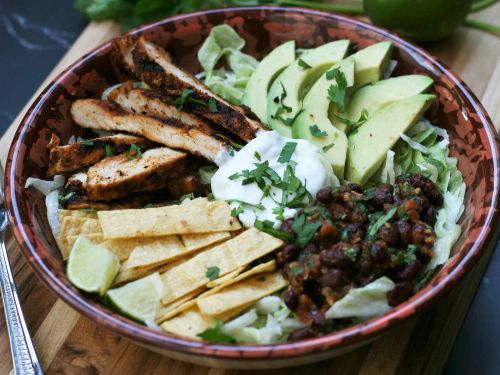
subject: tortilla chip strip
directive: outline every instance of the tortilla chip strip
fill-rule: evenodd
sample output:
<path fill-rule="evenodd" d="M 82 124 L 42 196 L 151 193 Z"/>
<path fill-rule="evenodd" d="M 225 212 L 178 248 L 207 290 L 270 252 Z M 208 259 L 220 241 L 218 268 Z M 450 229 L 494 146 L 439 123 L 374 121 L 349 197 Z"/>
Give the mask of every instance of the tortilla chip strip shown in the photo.
<path fill-rule="evenodd" d="M 204 233 L 188 234 L 184 234 L 181 236 L 186 249 L 191 251 L 201 249 L 227 239 L 231 238 L 231 233 L 226 231 L 224 232 Z"/>
<path fill-rule="evenodd" d="M 183 297 L 179 300 L 185 301 L 181 304 L 178 304 L 172 309 L 168 311 L 164 311 L 163 315 L 158 315 L 156 320 L 158 324 L 179 314 L 189 309 L 197 304 L 197 299 L 212 295 L 227 287 L 228 286 L 238 282 L 258 273 L 271 272 L 276 269 L 276 260 L 271 260 L 271 261 L 261 264 L 246 271 L 238 275 L 241 271 L 242 267 L 230 273 L 207 284 L 207 288 L 213 282 L 214 287 L 200 294 L 196 292 L 197 297 L 193 299 Z M 191 292 L 188 296 L 193 294 Z M 173 302 L 172 305 L 176 303 L 177 302 Z"/>
<path fill-rule="evenodd" d="M 166 304 L 206 284 L 210 281 L 206 275 L 208 267 L 218 267 L 220 277 L 240 267 L 248 264 L 280 247 L 284 242 L 266 233 L 260 231 L 254 228 L 251 228 L 234 238 L 199 253 L 178 266 L 171 269 L 161 275 L 165 292 L 162 302 Z"/>
<path fill-rule="evenodd" d="M 133 248 L 127 262 L 127 268 L 136 268 L 154 266 L 164 264 L 175 259 L 188 254 L 183 244 L 178 236 L 174 235 L 172 236 L 167 236 L 147 238 L 130 239 L 126 241 L 133 244 Z"/>
<path fill-rule="evenodd" d="M 121 264 L 119 272 L 115 278 L 113 282 L 112 287 L 117 286 L 126 282 L 135 280 L 141 277 L 146 276 L 155 272 L 164 272 L 169 269 L 176 266 L 185 261 L 184 258 L 176 261 L 158 266 L 154 266 L 135 268 L 128 268 L 127 260 Z"/>
<path fill-rule="evenodd" d="M 251 278 L 226 288 L 218 293 L 203 297 L 197 298 L 197 304 L 200 311 L 203 315 L 217 316 L 247 304 L 252 303 L 285 287 L 288 283 L 286 279 L 278 272 L 256 275 Z"/>
<path fill-rule="evenodd" d="M 227 274 L 214 280 L 210 281 L 206 284 L 207 288 L 214 288 L 220 285 L 223 285 L 237 277 L 246 267 L 245 266 L 241 266 Z"/>
<path fill-rule="evenodd" d="M 205 290 L 203 287 L 199 289 L 194 291 L 190 293 L 167 305 L 161 304 L 161 302 L 156 315 L 156 321 L 158 324 L 186 310 L 187 309 L 183 309 L 178 312 L 177 311 L 179 308 L 192 301 L 195 301 L 196 296 L 197 296 Z"/>
<path fill-rule="evenodd" d="M 77 217 L 86 218 L 97 219 L 98 217 L 97 215 L 97 211 L 89 210 L 73 210 L 59 209 L 58 212 L 59 222 L 62 223 L 63 219 L 66 217 Z"/>
<path fill-rule="evenodd" d="M 149 237 L 177 234 L 216 232 L 238 230 L 241 226 L 238 221 L 230 215 L 231 210 L 227 202 L 221 201 L 209 202 L 205 199 L 196 199 L 180 205 L 153 208 L 104 211 L 100 211 L 98 215 L 106 239 L 124 238 Z"/>
<path fill-rule="evenodd" d="M 250 306 L 246 306 L 239 307 L 234 310 L 229 311 L 219 316 L 207 316 L 200 313 L 199 309 L 195 306 L 172 319 L 168 320 L 161 324 L 161 328 L 166 331 L 177 335 L 199 340 L 201 339 L 196 335 L 213 326 L 215 319 L 226 321 L 237 315 Z"/>
<path fill-rule="evenodd" d="M 102 231 L 98 220 L 89 218 L 81 217 L 65 216 L 61 223 L 61 229 L 59 238 L 60 250 L 64 260 L 68 258 L 71 248 L 68 242 L 68 236 L 74 236 L 100 233 Z"/>

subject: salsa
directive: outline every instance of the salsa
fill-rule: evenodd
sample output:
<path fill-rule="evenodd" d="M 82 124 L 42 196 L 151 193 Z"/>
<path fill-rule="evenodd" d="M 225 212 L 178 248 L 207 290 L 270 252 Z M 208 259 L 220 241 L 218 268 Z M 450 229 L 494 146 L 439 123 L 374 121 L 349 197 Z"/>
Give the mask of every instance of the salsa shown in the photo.
<path fill-rule="evenodd" d="M 297 217 L 284 221 L 280 229 L 294 236 L 295 240 L 284 245 L 277 253 L 277 259 L 290 284 L 285 295 L 285 303 L 307 327 L 291 332 L 289 339 L 293 341 L 326 333 L 334 329 L 332 322 L 325 318 L 325 313 L 333 303 L 346 295 L 350 289 L 364 286 L 382 276 L 389 277 L 395 284 L 395 288 L 387 295 L 390 306 L 396 306 L 415 294 L 418 279 L 422 275 L 424 267 L 433 257 L 433 247 L 436 237 L 433 227 L 436 220 L 436 212 L 443 204 L 443 195 L 432 181 L 420 173 L 397 176 L 395 184 L 384 184 L 364 190 L 358 184 L 349 184 L 336 188 L 323 188 L 318 192 L 313 206 L 299 211 Z M 315 230 L 306 244 L 300 247 L 300 237 L 307 226 Z"/>

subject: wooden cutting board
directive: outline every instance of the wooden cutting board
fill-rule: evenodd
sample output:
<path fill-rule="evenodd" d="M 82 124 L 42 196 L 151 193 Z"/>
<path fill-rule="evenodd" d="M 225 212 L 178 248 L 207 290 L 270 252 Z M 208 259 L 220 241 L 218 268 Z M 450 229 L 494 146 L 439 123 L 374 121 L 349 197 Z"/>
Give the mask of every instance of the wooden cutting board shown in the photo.
<path fill-rule="evenodd" d="M 7 244 L 16 282 L 30 331 L 34 337 L 35 346 L 44 369 L 48 374 L 165 374 L 186 375 L 190 374 L 209 375 L 243 374 L 245 372 L 206 368 L 187 364 L 166 358 L 142 348 L 97 326 L 91 321 L 81 316 L 50 292 L 34 274 L 22 256 L 14 241 L 11 237 Z M 442 371 L 455 338 L 460 328 L 493 250 L 488 248 L 486 253 L 472 272 L 446 297 L 424 314 L 407 322 L 371 344 L 344 355 L 325 362 L 298 368 L 293 370 L 295 374 L 364 374 L 438 374 Z M 441 42 L 426 46 L 428 50 L 453 68 L 470 86 L 485 106 L 496 125 L 500 129 L 500 38 L 474 30 L 462 28 L 453 37 Z M 89 25 L 42 85 L 48 83 L 58 72 L 92 48 L 119 34 L 119 28 L 109 21 Z M 5 324 L 2 312 L 0 318 L 0 374 L 8 374 L 12 368 Z M 27 107 L 29 102 L 0 141 L 0 157 L 3 165 L 14 132 Z M 497 22 L 500 17 L 500 3 L 473 16 L 480 19 Z M 267 371 L 274 374 L 288 374 L 290 369 Z"/>

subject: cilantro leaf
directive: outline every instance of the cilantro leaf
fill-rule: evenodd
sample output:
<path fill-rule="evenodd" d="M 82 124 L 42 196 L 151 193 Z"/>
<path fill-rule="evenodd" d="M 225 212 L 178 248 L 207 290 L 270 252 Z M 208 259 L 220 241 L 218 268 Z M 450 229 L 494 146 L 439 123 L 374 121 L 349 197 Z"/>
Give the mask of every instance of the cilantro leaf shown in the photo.
<path fill-rule="evenodd" d="M 311 69 L 312 67 L 312 66 L 305 62 L 303 59 L 299 58 L 298 61 L 298 65 L 304 70 Z"/>
<path fill-rule="evenodd" d="M 244 210 L 243 205 L 239 205 L 241 206 L 236 207 L 231 210 L 231 216 L 236 217 L 240 214 L 243 213 Z"/>
<path fill-rule="evenodd" d="M 61 194 L 59 197 L 59 201 L 66 201 L 76 194 L 75 192 L 70 192 L 63 196 Z"/>
<path fill-rule="evenodd" d="M 347 88 L 348 84 L 344 74 L 339 68 L 334 68 L 326 73 L 326 78 L 330 80 L 334 79 L 336 83 L 331 85 L 328 90 L 328 97 L 332 102 L 336 104 L 340 112 L 345 112 L 347 97 Z"/>
<path fill-rule="evenodd" d="M 219 267 L 215 266 L 210 266 L 212 267 L 208 267 L 206 273 L 206 277 L 211 281 L 216 279 L 219 277 L 220 271 Z"/>
<path fill-rule="evenodd" d="M 188 103 L 192 103 L 202 105 L 207 105 L 207 103 L 202 100 L 190 97 L 194 94 L 194 89 L 185 88 L 182 93 L 174 102 L 179 110 L 183 110 L 185 105 Z"/>
<path fill-rule="evenodd" d="M 266 220 L 265 221 L 255 220 L 254 225 L 255 228 L 260 230 L 271 235 L 284 241 L 289 242 L 293 240 L 293 235 L 289 233 L 283 231 L 279 229 L 275 229 L 273 225 L 273 222 Z"/>
<path fill-rule="evenodd" d="M 213 327 L 211 327 L 196 335 L 206 341 L 216 343 L 223 343 L 228 344 L 235 343 L 235 339 L 231 336 L 227 334 L 223 331 L 223 322 L 215 318 Z"/>
<path fill-rule="evenodd" d="M 137 159 L 141 159 L 143 155 L 142 150 L 143 149 L 142 146 L 139 146 L 135 144 L 131 144 L 130 147 L 130 149 L 128 153 L 128 159 L 130 160 Z"/>
<path fill-rule="evenodd" d="M 254 157 L 259 161 L 261 161 L 261 157 L 260 152 L 259 154 L 256 150 L 254 153 Z"/>
<path fill-rule="evenodd" d="M 397 210 L 397 207 L 393 207 L 386 213 L 377 218 L 375 222 L 369 225 L 368 232 L 367 238 L 372 241 L 376 236 L 381 227 L 395 215 Z"/>
<path fill-rule="evenodd" d="M 106 145 L 105 148 L 105 152 L 107 157 L 113 156 L 113 150 L 111 146 L 112 145 Z"/>
<path fill-rule="evenodd" d="M 292 229 L 297 235 L 296 241 L 298 245 L 302 248 L 306 246 L 311 240 L 314 235 L 321 226 L 323 222 L 319 221 L 315 221 L 310 223 L 306 223 L 306 216 L 302 214 L 295 217 L 292 225 Z"/>
<path fill-rule="evenodd" d="M 91 140 L 84 140 L 80 142 L 82 145 L 87 146 L 93 146 L 94 144 L 95 143 Z"/>
<path fill-rule="evenodd" d="M 218 112 L 217 104 L 214 98 L 210 98 L 208 104 L 210 112 L 216 113 L 217 112 Z"/>
<path fill-rule="evenodd" d="M 328 135 L 329 134 L 325 131 L 323 131 L 318 127 L 319 126 L 315 124 L 310 126 L 309 127 L 310 132 L 313 136 L 318 137 L 324 137 Z"/>
<path fill-rule="evenodd" d="M 325 146 L 322 147 L 323 152 L 326 152 L 331 149 L 334 145 L 334 143 L 330 143 L 332 144 L 329 144 Z"/>
<path fill-rule="evenodd" d="M 352 121 L 348 119 L 342 117 L 336 114 L 334 114 L 335 118 L 342 122 L 348 126 L 350 126 L 354 128 L 356 128 L 362 125 L 368 120 L 369 114 L 367 110 L 363 109 L 358 120 L 356 121 Z"/>
<path fill-rule="evenodd" d="M 293 154 L 297 146 L 297 142 L 287 142 L 283 148 L 278 159 L 279 164 L 280 163 L 287 163 L 290 161 Z"/>

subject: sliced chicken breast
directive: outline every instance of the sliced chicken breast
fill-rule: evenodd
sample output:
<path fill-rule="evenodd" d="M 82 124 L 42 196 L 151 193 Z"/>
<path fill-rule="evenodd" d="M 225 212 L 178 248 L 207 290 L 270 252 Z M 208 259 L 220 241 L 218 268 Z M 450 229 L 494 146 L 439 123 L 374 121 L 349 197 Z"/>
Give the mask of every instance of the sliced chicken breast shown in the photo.
<path fill-rule="evenodd" d="M 185 110 L 201 116 L 221 126 L 246 141 L 253 139 L 258 131 L 266 128 L 252 112 L 242 107 L 230 103 L 211 91 L 201 82 L 192 75 L 175 64 L 171 56 L 162 47 L 146 41 L 142 37 L 128 36 L 114 40 L 115 61 L 119 60 L 124 67 L 138 79 L 159 90 L 172 102 L 181 98 L 185 90 L 192 90 L 182 103 L 176 103 Z"/>

